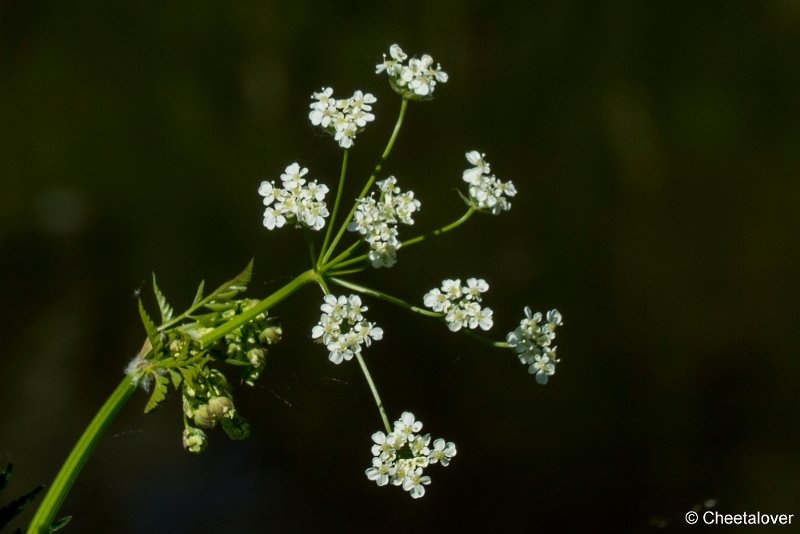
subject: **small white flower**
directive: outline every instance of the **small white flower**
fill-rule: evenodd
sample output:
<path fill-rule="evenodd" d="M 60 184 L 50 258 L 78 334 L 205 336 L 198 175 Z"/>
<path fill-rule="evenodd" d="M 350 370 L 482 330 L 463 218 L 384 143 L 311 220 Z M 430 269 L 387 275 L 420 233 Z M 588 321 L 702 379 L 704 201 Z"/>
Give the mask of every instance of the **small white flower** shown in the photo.
<path fill-rule="evenodd" d="M 407 99 L 416 100 L 429 100 L 433 97 L 433 93 L 437 83 L 447 83 L 448 75 L 443 71 L 438 63 L 434 67 L 434 59 L 426 53 L 420 58 L 409 58 L 397 44 L 392 44 L 389 52 L 390 60 L 383 54 L 383 61 L 376 65 L 376 75 L 385 72 L 389 77 L 390 84 L 394 91 Z"/>
<path fill-rule="evenodd" d="M 394 432 L 403 435 L 407 437 L 421 430 L 423 424 L 419 421 L 416 421 L 412 412 L 403 412 L 399 420 L 395 422 L 394 428 Z"/>
<path fill-rule="evenodd" d="M 537 382 L 540 384 L 546 384 L 550 376 L 552 376 L 555 372 L 555 364 L 551 360 L 549 355 L 535 355 L 533 364 L 530 366 L 529 371 L 531 374 L 535 374 Z M 547 354 L 554 354 L 554 350 L 552 351 L 547 351 Z"/>
<path fill-rule="evenodd" d="M 487 292 L 489 288 L 488 284 L 483 279 L 469 278 L 466 282 L 466 287 L 462 287 L 462 292 L 467 300 L 479 300 L 481 294 Z"/>
<path fill-rule="evenodd" d="M 386 486 L 389 482 L 389 478 L 395 474 L 396 468 L 390 463 L 387 462 L 376 456 L 373 460 L 373 466 L 366 470 L 366 474 L 368 479 L 376 482 L 377 486 Z"/>
<path fill-rule="evenodd" d="M 403 482 L 403 489 L 409 492 L 412 498 L 420 498 L 425 494 L 425 490 L 424 486 L 430 484 L 431 480 L 429 476 L 422 474 L 424 470 L 420 467 L 417 467 L 413 472 L 407 474 Z"/>
<path fill-rule="evenodd" d="M 425 306 L 436 312 L 445 312 L 450 305 L 450 301 L 447 294 L 441 292 L 438 288 L 434 288 L 423 297 L 423 302 Z"/>
<path fill-rule="evenodd" d="M 438 462 L 443 466 L 449 465 L 450 459 L 457 454 L 456 448 L 453 442 L 447 442 L 443 439 L 439 438 L 434 441 L 433 445 L 433 449 L 430 454 L 430 463 L 433 464 Z"/>

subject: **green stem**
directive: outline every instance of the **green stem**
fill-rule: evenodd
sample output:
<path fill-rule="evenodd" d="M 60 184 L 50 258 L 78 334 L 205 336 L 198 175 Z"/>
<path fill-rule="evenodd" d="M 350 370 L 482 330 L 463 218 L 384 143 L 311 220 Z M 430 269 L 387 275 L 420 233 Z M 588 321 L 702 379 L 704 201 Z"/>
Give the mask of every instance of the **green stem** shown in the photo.
<path fill-rule="evenodd" d="M 95 416 L 78 441 L 60 470 L 38 509 L 28 528 L 28 534 L 39 534 L 47 532 L 68 493 L 99 439 L 122 407 L 130 397 L 136 388 L 130 376 L 126 375 Z"/>
<path fill-rule="evenodd" d="M 427 310 L 416 306 L 408 302 L 396 297 L 387 294 L 346 280 L 330 276 L 329 280 L 334 283 L 360 293 L 372 296 L 422 315 L 439 318 L 443 317 L 444 314 Z"/>
<path fill-rule="evenodd" d="M 392 428 L 391 427 L 382 402 L 365 362 L 360 352 L 356 352 L 356 357 L 360 365 L 362 371 L 369 386 L 383 422 L 387 433 L 391 433 Z"/>
<path fill-rule="evenodd" d="M 318 259 L 315 252 L 313 240 L 307 227 L 303 227 L 303 235 L 307 242 L 312 266 L 316 265 Z"/>
<path fill-rule="evenodd" d="M 354 251 L 357 246 L 361 244 L 363 240 L 359 239 L 350 246 L 349 248 L 332 260 L 329 261 L 321 268 L 325 271 L 334 266 L 338 266 L 340 262 L 348 257 Z M 366 254 L 362 257 L 366 258 Z"/>
<path fill-rule="evenodd" d="M 100 437 L 136 388 L 130 376 L 126 376 L 102 406 L 74 447 L 44 498 L 28 528 L 28 534 L 39 534 L 46 533 L 83 466 L 86 462 Z M 277 291 L 254 306 L 198 339 L 202 346 L 207 347 L 259 314 L 271 308 L 292 294 L 305 284 L 317 280 L 319 276 L 312 270 L 308 270 L 295 278 Z M 149 342 L 141 351 L 150 351 Z"/>
<path fill-rule="evenodd" d="M 321 248 L 319 262 L 316 264 L 318 271 L 321 266 L 322 260 L 323 257 L 327 257 L 326 253 L 331 236 L 336 217 L 341 200 L 344 186 L 348 161 L 349 149 L 345 149 L 342 162 L 339 182 L 336 196 L 331 216 L 328 222 L 328 228 Z"/>
<path fill-rule="evenodd" d="M 476 212 L 475 208 L 470 207 L 459 219 L 445 226 L 402 242 L 400 248 L 407 247 L 423 241 L 429 238 L 437 236 L 452 230 L 464 223 Z M 338 269 L 363 261 L 368 258 L 368 253 L 343 261 L 349 254 L 342 254 L 324 266 L 327 268 L 335 266 Z M 350 249 L 346 252 L 350 253 Z"/>
<path fill-rule="evenodd" d="M 469 207 L 467 211 L 457 220 L 445 226 L 430 232 L 402 242 L 400 247 L 407 247 L 429 238 L 437 236 L 452 230 L 467 221 L 475 212 L 475 207 Z"/>
<path fill-rule="evenodd" d="M 381 170 L 391 151 L 401 128 L 408 103 L 407 99 L 403 98 L 401 104 L 399 114 L 392 134 L 383 153 L 357 200 L 364 198 Z M 339 229 L 336 236 L 330 246 L 326 251 L 320 264 L 325 265 L 345 232 L 346 228 L 353 216 L 358 205 L 358 201 L 356 201 Z"/>
<path fill-rule="evenodd" d="M 480 334 L 467 329 L 460 330 L 466 335 L 481 342 L 493 347 L 507 349 L 512 347 L 508 342 L 502 341 L 495 341 L 487 337 Z"/>
<path fill-rule="evenodd" d="M 341 276 L 358 273 L 364 271 L 364 267 L 360 267 L 358 268 L 339 270 L 333 271 L 329 273 L 326 273 L 326 275 L 331 276 Z"/>
<path fill-rule="evenodd" d="M 230 333 L 249 321 L 259 314 L 268 310 L 295 292 L 301 287 L 306 284 L 317 280 L 318 276 L 313 270 L 308 270 L 301 274 L 284 286 L 268 297 L 262 300 L 242 313 L 233 317 L 229 321 L 200 337 L 198 340 L 202 347 L 207 347 L 219 339 Z"/>
<path fill-rule="evenodd" d="M 326 295 L 331 294 L 330 290 L 324 278 L 320 276 L 317 280 L 319 285 L 322 290 L 324 295 Z"/>

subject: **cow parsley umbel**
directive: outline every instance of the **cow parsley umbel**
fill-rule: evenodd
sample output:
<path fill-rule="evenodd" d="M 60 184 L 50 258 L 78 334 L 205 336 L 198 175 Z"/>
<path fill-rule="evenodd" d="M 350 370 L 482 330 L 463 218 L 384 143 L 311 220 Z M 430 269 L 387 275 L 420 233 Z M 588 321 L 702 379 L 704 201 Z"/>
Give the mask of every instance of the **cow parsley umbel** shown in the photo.
<path fill-rule="evenodd" d="M 403 412 L 394 425 L 393 431 L 386 433 L 379 431 L 372 435 L 373 444 L 371 450 L 373 455 L 372 464 L 365 472 L 368 479 L 373 481 L 379 486 L 392 485 L 402 487 L 413 498 L 421 498 L 425 493 L 425 487 L 431 483 L 431 477 L 424 474 L 424 470 L 437 463 L 447 467 L 457 451 L 454 443 L 438 438 L 433 441 L 432 448 L 430 434 L 420 434 L 423 422 L 416 420 L 412 412 Z"/>
<path fill-rule="evenodd" d="M 263 225 L 268 229 L 280 228 L 287 224 L 298 227 L 305 227 L 314 230 L 319 230 L 325 226 L 325 219 L 329 214 L 324 199 L 328 191 L 328 186 L 319 183 L 315 180 L 308 182 L 305 178 L 309 169 L 303 168 L 296 162 L 287 167 L 281 177 L 282 187 L 277 187 L 275 182 L 262 181 L 258 191 L 263 198 L 263 202 L 266 207 L 264 212 Z"/>
<path fill-rule="evenodd" d="M 556 357 L 556 347 L 551 345 L 556 336 L 555 331 L 557 327 L 562 325 L 562 315 L 555 309 L 548 311 L 545 316 L 540 312 L 533 313 L 530 307 L 525 307 L 524 312 L 525 316 L 515 330 L 507 334 L 506 339 L 508 344 L 515 349 L 521 363 L 529 366 L 528 371 L 535 376 L 538 383 L 546 384 L 551 376 L 555 374 L 556 364 L 560 362 Z"/>
<path fill-rule="evenodd" d="M 393 89 L 404 98 L 412 100 L 429 100 L 433 98 L 433 93 L 437 83 L 445 83 L 449 80 L 447 73 L 441 70 L 440 64 L 436 63 L 430 55 L 424 54 L 419 58 L 414 57 L 409 59 L 408 55 L 396 43 L 390 46 L 389 60 L 384 53 L 382 62 L 376 65 L 376 73 L 386 73 Z"/>
<path fill-rule="evenodd" d="M 463 172 L 462 178 L 469 186 L 469 202 L 475 209 L 496 215 L 511 208 L 510 198 L 516 195 L 515 185 L 511 181 L 504 182 L 500 180 L 491 172 L 489 163 L 485 159 L 485 155 L 474 150 L 466 153 L 466 158 L 473 166 Z"/>
<path fill-rule="evenodd" d="M 401 192 L 395 177 L 391 176 L 377 184 L 380 191 L 380 197 L 376 200 L 373 195 L 358 200 L 355 214 L 353 219 L 347 226 L 348 230 L 361 234 L 365 242 L 370 245 L 369 259 L 373 267 L 392 267 L 396 261 L 396 253 L 402 244 L 398 238 L 397 224 L 414 225 L 412 215 L 421 208 L 421 202 L 414 198 L 414 191 Z"/>
<path fill-rule="evenodd" d="M 257 190 L 263 201 L 263 224 L 267 231 L 289 226 L 301 229 L 310 260 L 309 268 L 259 300 L 242 297 L 252 277 L 252 260 L 241 273 L 208 294 L 202 281 L 189 307 L 177 314 L 153 280 L 153 292 L 160 316 L 153 320 L 139 301 L 139 313 L 148 339 L 126 369 L 125 378 L 107 400 L 66 461 L 30 525 L 30 532 L 49 532 L 60 505 L 99 436 L 138 386 L 150 390 L 146 413 L 160 406 L 171 388 L 181 396 L 183 427 L 181 440 L 185 449 L 196 454 L 207 448 L 213 428 L 221 429 L 233 440 L 249 436 L 249 425 L 233 398 L 237 386 L 251 386 L 269 370 L 269 350 L 281 338 L 282 328 L 269 312 L 306 285 L 318 286 L 323 295 L 317 321 L 310 329 L 310 338 L 325 348 L 317 353 L 335 364 L 356 360 L 369 388 L 384 428 L 372 435 L 372 462 L 364 473 L 379 486 L 401 486 L 414 500 L 423 496 L 432 481 L 426 470 L 435 463 L 446 467 L 457 454 L 454 443 L 422 433 L 422 423 L 406 411 L 391 425 L 376 385 L 367 366 L 366 348 L 384 337 L 384 329 L 365 317 L 368 308 L 361 298 L 391 304 L 425 317 L 444 322 L 452 333 L 464 333 L 492 347 L 512 349 L 542 385 L 554 374 L 558 363 L 554 341 L 556 328 L 562 324 L 561 314 L 554 309 L 544 315 L 525 308 L 525 317 L 503 342 L 486 338 L 495 321 L 493 310 L 482 303 L 490 285 L 482 277 L 448 278 L 423 295 L 421 307 L 387 291 L 364 286 L 356 276 L 369 269 L 396 265 L 399 251 L 443 236 L 465 224 L 476 212 L 497 215 L 508 210 L 517 192 L 512 182 L 497 179 L 483 153 L 473 149 L 465 153 L 470 166 L 460 174 L 468 189 L 466 211 L 454 221 L 432 222 L 448 210 L 426 210 L 428 227 L 415 235 L 400 237 L 414 227 L 422 204 L 411 189 L 401 189 L 395 175 L 383 173 L 411 102 L 431 100 L 437 88 L 449 78 L 429 54 L 411 58 L 395 43 L 374 70 L 387 76 L 391 89 L 401 96 L 396 124 L 372 171 L 355 185 L 347 182 L 349 155 L 355 140 L 373 120 L 377 99 L 370 92 L 356 91 L 348 98 L 335 98 L 331 86 L 312 94 L 308 118 L 312 125 L 331 135 L 341 150 L 341 165 L 334 200 L 328 201 L 329 186 L 309 177 L 309 170 L 296 161 L 285 167 L 279 181 L 262 181 Z M 270 246 L 267 251 L 271 266 L 288 265 L 285 253 Z M 403 370 L 406 363 L 375 361 Z M 441 270 L 432 260 L 425 266 L 431 273 Z M 325 228 L 320 244 L 314 232 Z M 345 290 L 343 294 L 330 291 L 334 285 Z M 414 184 L 413 178 L 402 178 L 403 184 Z M 447 269 L 452 269 L 455 260 L 448 260 Z M 310 351 L 297 351 L 300 358 Z"/>
<path fill-rule="evenodd" d="M 456 332 L 463 328 L 489 330 L 493 324 L 493 311 L 488 307 L 482 308 L 480 304 L 482 300 L 482 294 L 488 291 L 489 287 L 485 280 L 476 278 L 469 278 L 463 286 L 460 279 L 447 279 L 442 282 L 440 289 L 435 288 L 429 291 L 423 298 L 424 305 L 436 312 L 443 314 L 450 330 Z"/>

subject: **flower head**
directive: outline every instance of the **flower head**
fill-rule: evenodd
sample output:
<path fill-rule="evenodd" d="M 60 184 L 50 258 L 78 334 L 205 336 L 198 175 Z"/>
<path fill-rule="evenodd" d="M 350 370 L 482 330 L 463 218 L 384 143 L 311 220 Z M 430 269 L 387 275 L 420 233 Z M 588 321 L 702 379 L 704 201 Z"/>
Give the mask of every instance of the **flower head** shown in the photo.
<path fill-rule="evenodd" d="M 511 208 L 511 204 L 508 199 L 516 195 L 516 188 L 511 181 L 504 182 L 500 180 L 491 172 L 489 163 L 485 159 L 485 154 L 474 150 L 466 153 L 466 158 L 472 167 L 464 171 L 462 175 L 463 180 L 469 185 L 469 202 L 475 209 L 496 215 Z"/>
<path fill-rule="evenodd" d="M 480 304 L 482 300 L 482 294 L 489 290 L 489 286 L 484 279 L 469 278 L 463 286 L 460 279 L 443 281 L 440 288 L 435 288 L 429 291 L 423 298 L 424 305 L 436 312 L 445 314 L 445 319 L 450 330 L 455 332 L 463 328 L 475 329 L 479 327 L 485 331 L 490 329 L 493 323 L 491 307 L 482 308 Z"/>
<path fill-rule="evenodd" d="M 437 83 L 447 83 L 448 76 L 437 62 L 434 67 L 434 59 L 426 53 L 420 58 L 413 57 L 410 60 L 397 43 L 390 46 L 389 59 L 384 53 L 382 62 L 376 65 L 376 75 L 385 72 L 389 77 L 390 84 L 394 91 L 407 99 L 416 100 L 429 100 L 433 98 L 433 93 Z"/>
<path fill-rule="evenodd" d="M 413 191 L 402 192 L 394 175 L 386 179 L 377 183 L 380 193 L 380 197 L 376 200 L 373 195 L 359 200 L 353 220 L 347 226 L 348 230 L 356 232 L 362 235 L 365 242 L 369 244 L 371 249 L 368 256 L 373 267 L 392 267 L 396 261 L 396 252 L 401 246 L 398 236 L 397 226 L 400 224 L 413 225 L 414 223 L 412 215 L 420 209 L 421 205 L 420 201 L 414 198 Z"/>
<path fill-rule="evenodd" d="M 401 486 L 414 498 L 421 498 L 425 493 L 425 487 L 431 483 L 430 477 L 424 474 L 424 470 L 430 465 L 437 463 L 446 467 L 457 452 L 455 445 L 440 438 L 435 440 L 433 450 L 430 446 L 431 438 L 429 434 L 419 434 L 422 428 L 422 422 L 416 420 L 412 412 L 403 412 L 400 417 L 394 424 L 394 429 L 389 435 L 379 431 L 372 435 L 373 444 L 371 451 L 373 455 L 372 466 L 366 469 L 365 473 L 368 479 L 380 486 L 390 485 Z"/>
<path fill-rule="evenodd" d="M 556 347 L 551 345 L 555 337 L 555 328 L 562 325 L 562 316 L 556 309 L 550 310 L 544 315 L 540 312 L 533 313 L 529 307 L 524 307 L 525 316 L 515 330 L 507 334 L 506 339 L 510 346 L 516 351 L 521 363 L 529 366 L 528 371 L 535 376 L 538 384 L 546 384 L 551 376 L 555 374 L 556 366 L 560 361 L 556 356 Z"/>
<path fill-rule="evenodd" d="M 342 296 L 337 296 L 329 294 L 324 297 L 323 303 L 320 308 L 322 312 L 319 323 L 312 328 L 312 338 L 325 345 L 329 352 L 329 360 L 336 364 L 349 360 L 361 352 L 361 346 L 370 346 L 373 340 L 382 340 L 383 330 L 375 324 L 365 320 L 362 313 L 369 308 L 362 305 L 358 295 Z"/>
<path fill-rule="evenodd" d="M 319 230 L 324 227 L 325 219 L 329 214 L 324 199 L 329 189 L 325 184 L 320 184 L 315 180 L 309 181 L 304 178 L 308 172 L 308 168 L 301 168 L 299 164 L 295 162 L 287 167 L 281 177 L 282 185 L 279 189 L 274 182 L 262 181 L 258 191 L 263 198 L 263 202 L 266 207 L 264 214 L 263 225 L 270 230 L 289 224 L 298 227 L 305 227 L 315 230 Z"/>
<path fill-rule="evenodd" d="M 319 92 L 314 92 L 311 98 L 315 101 L 310 104 L 309 118 L 313 126 L 318 126 L 334 137 L 341 148 L 352 148 L 355 136 L 364 129 L 367 123 L 373 121 L 376 117 L 371 113 L 372 106 L 377 100 L 372 94 L 357 91 L 348 99 L 333 99 L 333 88 L 325 87 Z"/>

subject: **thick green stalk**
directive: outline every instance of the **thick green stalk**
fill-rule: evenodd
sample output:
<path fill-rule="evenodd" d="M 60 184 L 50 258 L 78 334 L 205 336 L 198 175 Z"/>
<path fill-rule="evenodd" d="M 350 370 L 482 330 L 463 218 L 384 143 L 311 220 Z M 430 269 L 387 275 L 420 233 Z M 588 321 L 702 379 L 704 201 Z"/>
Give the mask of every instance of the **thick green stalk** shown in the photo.
<path fill-rule="evenodd" d="M 130 376 L 126 375 L 92 420 L 69 455 L 44 498 L 28 528 L 28 534 L 39 534 L 47 532 L 82 468 L 88 459 L 99 439 L 122 407 L 127 401 L 136 388 Z"/>
<path fill-rule="evenodd" d="M 227 322 L 208 333 L 198 339 L 202 347 L 206 347 L 233 331 L 252 319 L 257 315 L 268 310 L 292 294 L 304 285 L 317 280 L 317 274 L 312 270 L 308 270 L 299 275 L 287 284 L 268 297 L 262 300 L 242 313 L 233 317 Z"/>
<path fill-rule="evenodd" d="M 98 440 L 136 388 L 131 377 L 127 375 L 102 406 L 74 447 L 44 498 L 28 528 L 28 534 L 39 534 L 46 533 L 80 472 L 93 450 Z M 317 275 L 312 269 L 301 274 L 274 293 L 239 315 L 200 338 L 200 344 L 207 346 L 229 333 L 259 314 L 271 308 L 292 294 L 305 284 L 317 280 Z M 149 343 L 141 350 L 149 352 L 150 348 Z"/>

